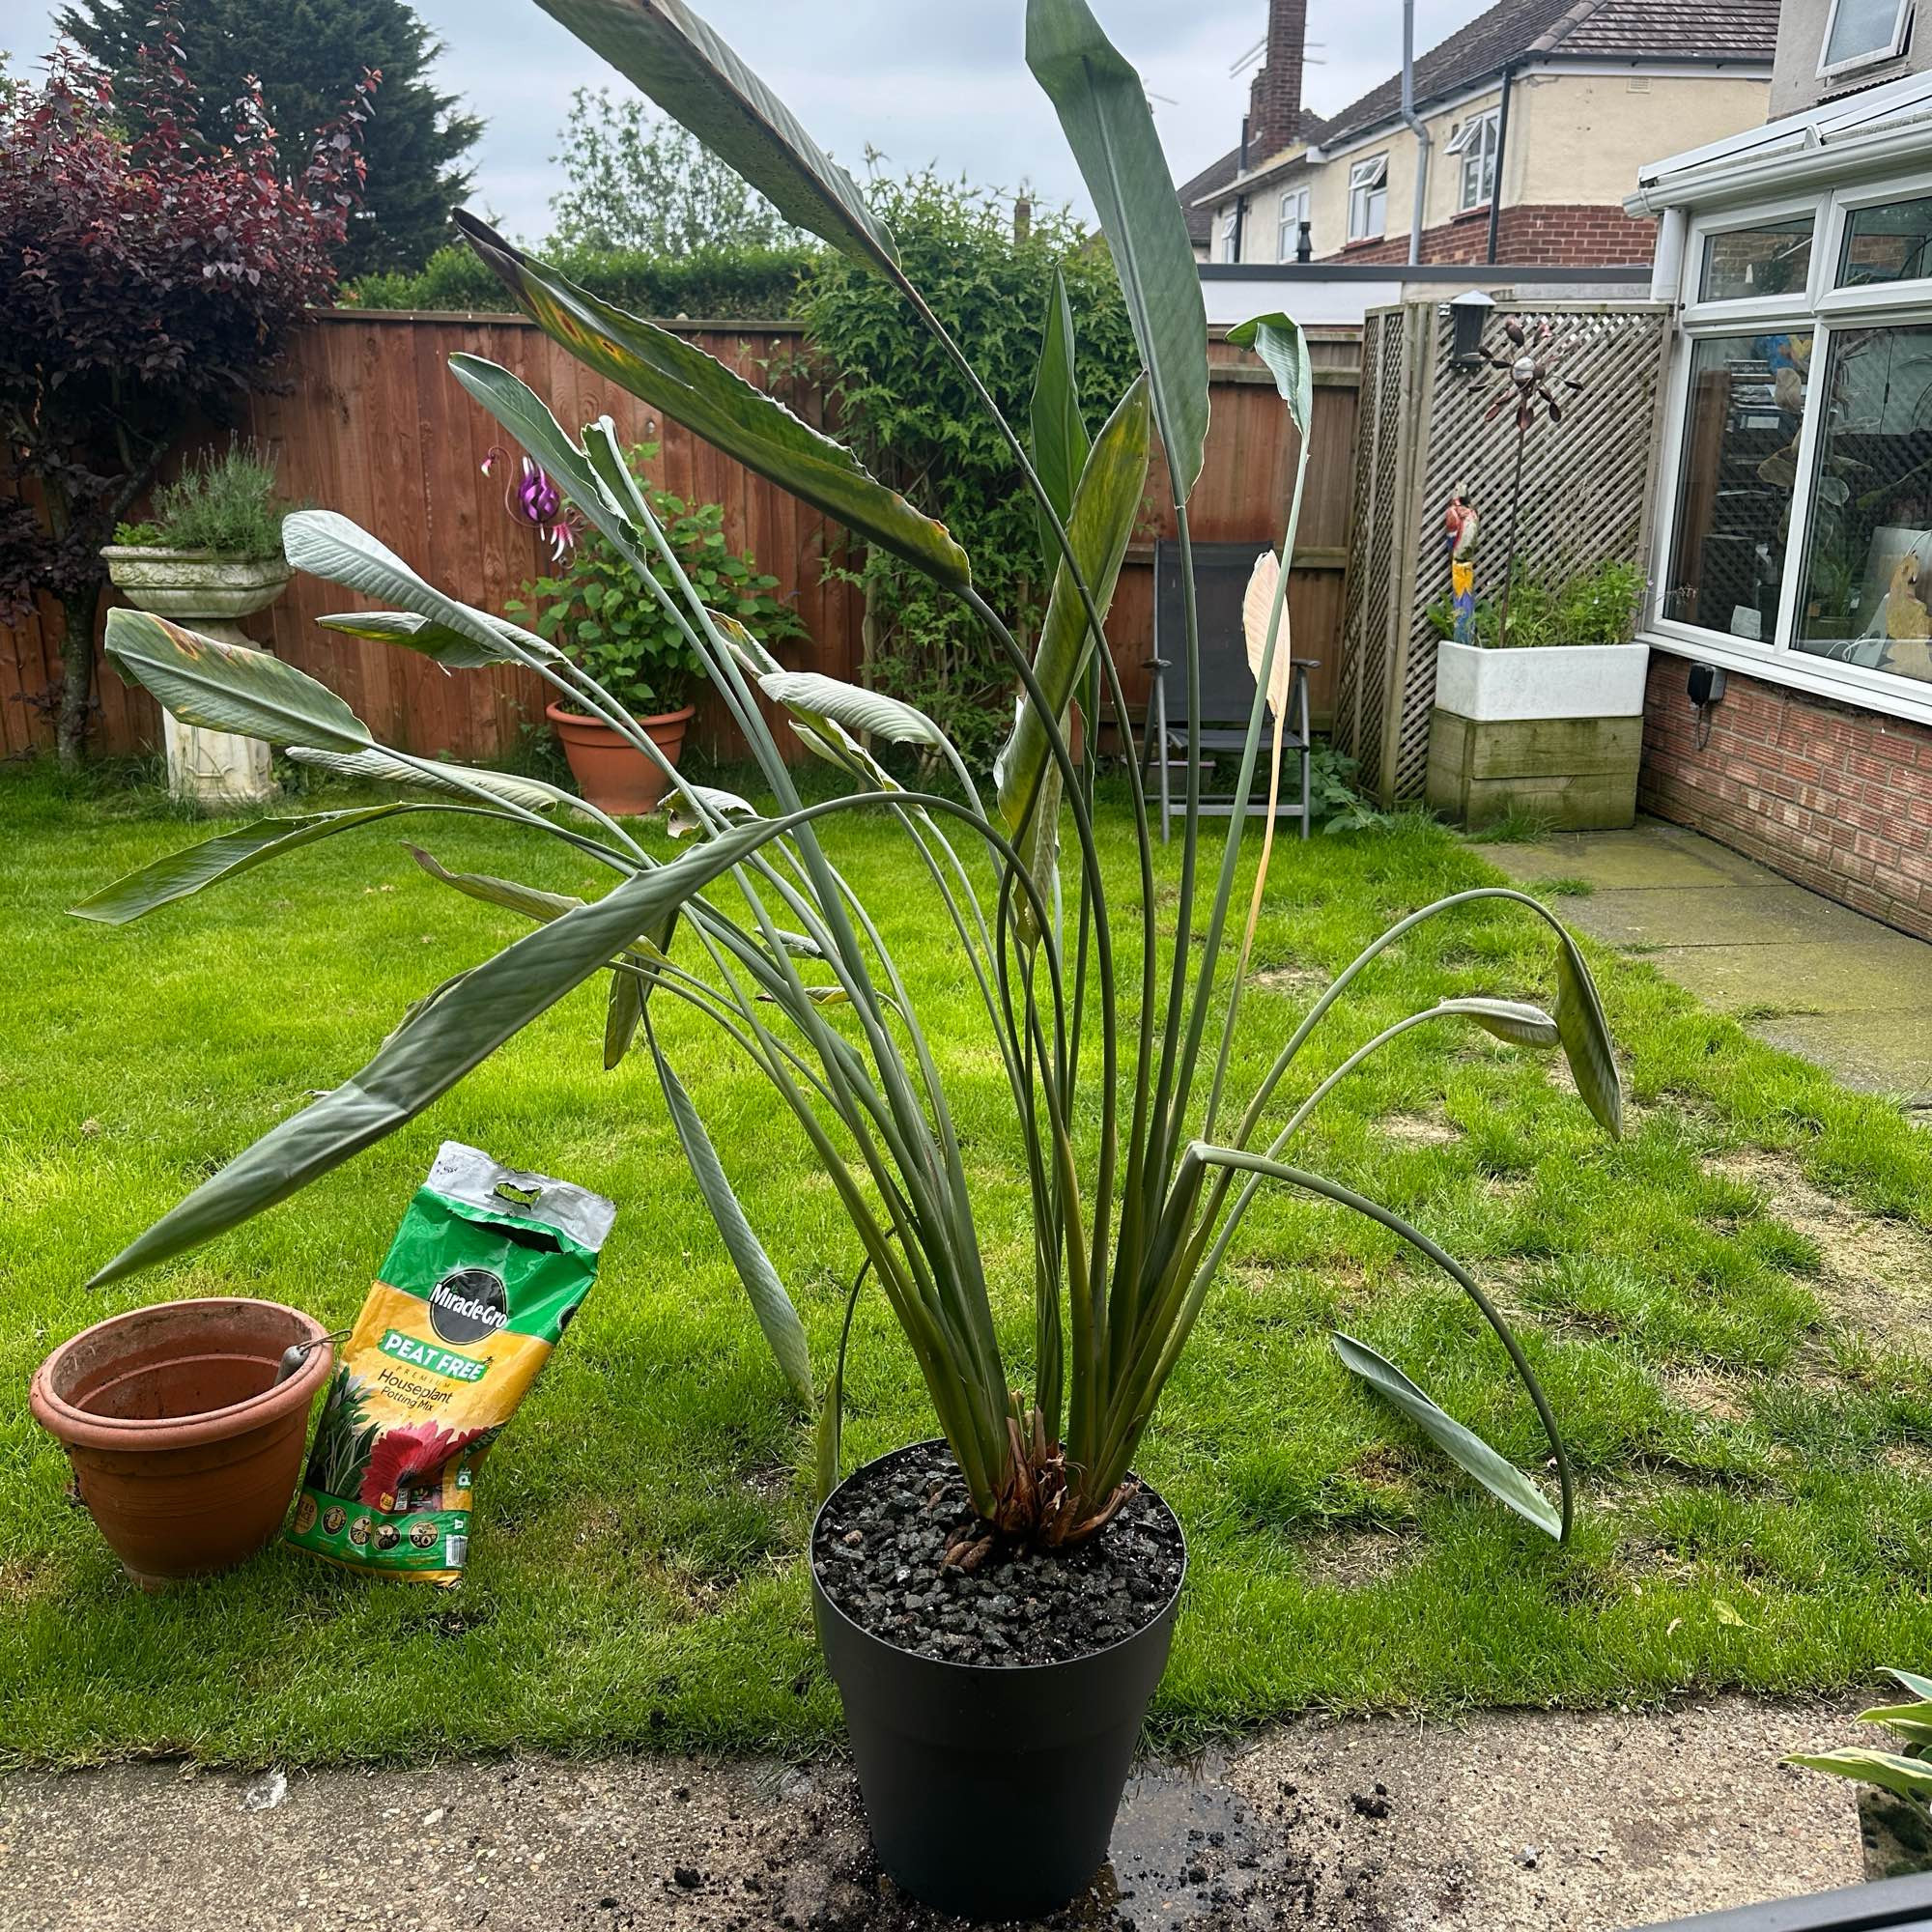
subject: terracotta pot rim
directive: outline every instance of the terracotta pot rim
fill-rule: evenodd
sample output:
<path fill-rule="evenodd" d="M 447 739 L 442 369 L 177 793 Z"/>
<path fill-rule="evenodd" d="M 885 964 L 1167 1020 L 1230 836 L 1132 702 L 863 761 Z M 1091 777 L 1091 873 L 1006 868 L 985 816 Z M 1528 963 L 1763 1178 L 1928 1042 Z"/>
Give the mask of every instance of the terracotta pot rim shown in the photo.
<path fill-rule="evenodd" d="M 91 1325 L 52 1350 L 36 1371 L 29 1391 L 29 1406 L 37 1422 L 65 1445 L 99 1450 L 174 1450 L 223 1440 L 282 1419 L 291 1409 L 305 1412 L 317 1389 L 333 1368 L 333 1350 L 321 1323 L 305 1312 L 278 1302 L 243 1296 L 193 1297 L 129 1310 Z M 76 1407 L 54 1392 L 52 1372 L 60 1359 L 85 1341 L 103 1332 L 166 1311 L 208 1306 L 223 1306 L 270 1311 L 289 1317 L 299 1328 L 295 1340 L 323 1343 L 307 1351 L 301 1369 L 288 1379 L 241 1402 L 186 1416 L 152 1419 L 101 1417 Z"/>
<path fill-rule="evenodd" d="M 554 724 L 569 724 L 617 734 L 603 719 L 554 703 L 547 703 L 545 716 Z M 646 726 L 687 722 L 696 715 L 695 701 L 673 711 L 656 714 L 629 714 L 637 724 Z"/>

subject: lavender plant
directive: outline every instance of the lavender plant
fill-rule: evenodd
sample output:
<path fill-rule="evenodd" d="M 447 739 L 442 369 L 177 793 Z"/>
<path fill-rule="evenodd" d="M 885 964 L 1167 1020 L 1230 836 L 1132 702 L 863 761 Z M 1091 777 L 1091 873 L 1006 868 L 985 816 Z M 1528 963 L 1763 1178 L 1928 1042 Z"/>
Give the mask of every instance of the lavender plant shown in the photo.
<path fill-rule="evenodd" d="M 344 702 L 288 664 L 125 610 L 109 618 L 109 653 L 183 720 L 264 736 L 316 764 L 441 794 L 254 825 L 166 858 L 75 909 L 119 923 L 312 841 L 404 813 L 469 811 L 566 842 L 611 872 L 611 891 L 589 902 L 434 867 L 448 887 L 526 914 L 538 927 L 423 998 L 365 1066 L 210 1178 L 100 1272 L 105 1281 L 181 1252 L 270 1207 L 413 1117 L 576 985 L 607 978 L 606 1065 L 643 1040 L 685 1152 L 777 1358 L 802 1402 L 816 1402 L 802 1323 L 674 1067 L 662 1020 L 667 999 L 720 1029 L 769 1082 L 838 1193 L 868 1276 L 896 1315 L 979 1513 L 990 1531 L 1053 1548 L 1094 1536 L 1122 1502 L 1135 1452 L 1248 1208 L 1268 1181 L 1310 1193 L 1386 1227 L 1454 1278 L 1495 1331 L 1548 1433 L 1561 1495 L 1553 1500 L 1366 1346 L 1338 1334 L 1340 1357 L 1501 1500 L 1556 1538 L 1569 1532 L 1573 1486 L 1555 1419 L 1515 1334 L 1470 1276 L 1424 1234 L 1342 1183 L 1292 1163 L 1295 1136 L 1327 1094 L 1385 1043 L 1418 1025 L 1471 1024 L 1517 1044 L 1563 1047 L 1585 1106 L 1614 1135 L 1622 1103 L 1610 1038 L 1577 946 L 1537 900 L 1499 888 L 1462 893 L 1412 913 L 1367 948 L 1312 1005 L 1250 1094 L 1229 1089 L 1266 855 L 1244 916 L 1236 901 L 1246 817 L 1237 808 L 1215 853 L 1204 832 L 1192 742 L 1177 894 L 1157 895 L 1147 807 L 1130 754 L 1131 876 L 1110 879 L 1096 841 L 1093 766 L 1068 752 L 1070 704 L 1102 687 L 1129 728 L 1104 625 L 1157 435 L 1166 454 L 1183 563 L 1208 416 L 1206 319 L 1186 230 L 1139 80 L 1080 0 L 1028 0 L 1026 59 L 1058 112 L 1112 248 L 1144 366 L 1091 440 L 1075 397 L 1075 347 L 1065 302 L 1051 301 L 1028 440 L 1007 420 L 904 273 L 888 227 L 761 82 L 680 0 L 540 0 L 794 221 L 884 277 L 952 358 L 1014 455 L 1059 562 L 1037 644 L 1025 651 L 976 589 L 971 563 L 948 531 L 879 483 L 849 453 L 687 342 L 585 292 L 467 215 L 461 229 L 525 312 L 588 367 L 923 573 L 981 623 L 1018 689 L 1016 724 L 991 774 L 974 772 L 929 717 L 886 694 L 783 668 L 694 587 L 606 417 L 568 432 L 517 376 L 479 356 L 453 356 L 452 373 L 601 534 L 684 639 L 756 760 L 771 812 L 665 769 L 696 838 L 668 860 L 649 853 L 631 829 L 556 788 L 380 747 Z M 947 1088 L 904 973 L 830 848 L 838 819 L 858 811 L 889 818 L 970 971 L 1009 1086 L 1033 1210 L 1033 1355 L 1024 1375 L 1003 1347 Z M 1503 999 L 1447 999 L 1383 1029 L 1289 1108 L 1277 1104 L 1306 1044 L 1378 955 L 1423 922 L 1501 897 L 1555 928 L 1555 1011 Z M 288 521 L 291 561 L 390 608 L 327 622 L 458 667 L 519 665 L 657 757 L 615 697 L 541 637 L 445 593 L 344 517 L 313 511 Z M 1289 573 L 1266 555 L 1250 589 L 1249 644 L 1257 681 L 1236 793 L 1280 766 Z M 1306 473 L 1313 374 L 1294 323 L 1272 315 L 1237 332 L 1267 361 L 1303 438 L 1283 554 L 1291 556 Z M 759 699 L 782 708 L 802 744 L 847 780 L 841 795 L 804 804 Z M 911 745 L 952 775 L 952 790 L 901 788 L 867 745 Z M 837 1472 L 843 1344 L 819 1413 L 820 1481 Z M 1189 694 L 1199 695 L 1201 642 L 1190 594 L 1185 647 Z"/>

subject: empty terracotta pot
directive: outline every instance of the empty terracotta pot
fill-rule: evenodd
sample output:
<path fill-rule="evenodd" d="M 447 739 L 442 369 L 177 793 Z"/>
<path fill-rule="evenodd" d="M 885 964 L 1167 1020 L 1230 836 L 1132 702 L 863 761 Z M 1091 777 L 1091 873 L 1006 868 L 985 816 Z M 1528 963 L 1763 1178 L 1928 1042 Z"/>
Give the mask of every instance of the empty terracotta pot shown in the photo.
<path fill-rule="evenodd" d="M 613 816 L 639 816 L 655 810 L 670 785 L 665 773 L 614 728 L 592 717 L 553 704 L 546 707 L 546 716 L 557 733 L 581 794 L 592 805 Z M 676 764 L 695 707 L 690 704 L 677 711 L 635 720 L 672 765 Z"/>
<path fill-rule="evenodd" d="M 311 1400 L 328 1378 L 333 1352 L 319 1322 L 296 1309 L 267 1301 L 224 1297 L 177 1301 L 123 1314 L 94 1325 L 53 1351 L 38 1369 L 29 1391 L 32 1414 L 67 1450 L 80 1494 L 99 1528 L 135 1581 L 152 1590 L 171 1579 L 233 1567 L 266 1545 L 280 1527 L 299 1476 Z M 283 1383 L 274 1381 L 280 1359 L 292 1343 L 310 1343 L 300 1368 Z"/>

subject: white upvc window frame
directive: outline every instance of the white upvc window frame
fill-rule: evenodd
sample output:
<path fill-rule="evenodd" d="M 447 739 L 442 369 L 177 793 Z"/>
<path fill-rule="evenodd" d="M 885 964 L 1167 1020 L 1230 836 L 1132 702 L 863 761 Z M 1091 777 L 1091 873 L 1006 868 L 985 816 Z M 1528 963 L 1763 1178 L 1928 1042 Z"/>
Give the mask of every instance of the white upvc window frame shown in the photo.
<path fill-rule="evenodd" d="M 1685 258 L 1682 321 L 1688 327 L 1708 321 L 1719 325 L 1718 332 L 1729 332 L 1722 325 L 1735 323 L 1741 314 L 1775 321 L 1802 319 L 1813 314 L 1822 290 L 1820 258 L 1828 238 L 1827 208 L 1815 194 L 1751 204 L 1746 209 L 1728 209 L 1695 218 L 1690 225 Z M 1809 265 L 1804 286 L 1778 298 L 1754 296 L 1705 300 L 1701 294 L 1707 243 L 1724 235 L 1807 214 L 1813 217 Z"/>
<path fill-rule="evenodd" d="M 1390 153 L 1386 150 L 1350 163 L 1348 193 L 1348 242 L 1352 242 L 1385 239 L 1386 233 Z M 1372 203 L 1378 194 L 1381 197 L 1382 218 L 1379 226 L 1368 226 Z M 1361 222 L 1358 228 L 1358 209 Z"/>
<path fill-rule="evenodd" d="M 1277 263 L 1292 264 L 1296 260 L 1300 222 L 1312 216 L 1312 189 L 1308 183 L 1281 188 L 1277 210 Z"/>
<path fill-rule="evenodd" d="M 1820 312 L 1843 317 L 1868 315 L 1881 319 L 1902 307 L 1932 314 L 1932 270 L 1921 276 L 1860 288 L 1840 289 L 1834 286 L 1853 213 L 1897 201 L 1932 198 L 1932 170 L 1907 175 L 1889 176 L 1879 183 L 1868 182 L 1844 189 L 1832 197 L 1829 222 L 1821 231 L 1828 244 L 1829 258 L 1823 265 L 1819 298 Z"/>
<path fill-rule="evenodd" d="M 1215 260 L 1225 266 L 1237 263 L 1240 222 L 1239 205 L 1236 202 L 1217 213 L 1215 223 Z"/>
<path fill-rule="evenodd" d="M 1896 0 L 1892 28 L 1889 43 L 1881 48 L 1862 51 L 1828 65 L 1828 56 L 1842 0 L 1831 0 L 1819 47 L 1817 77 L 1828 80 L 1854 73 L 1896 58 L 1903 52 L 1915 7 L 1915 0 Z"/>
<path fill-rule="evenodd" d="M 1852 291 L 1833 288 L 1848 216 L 1854 209 L 1932 193 L 1932 172 L 1863 180 L 1855 185 L 1733 207 L 1692 220 L 1683 259 L 1680 313 L 1663 392 L 1665 413 L 1658 465 L 1652 580 L 1644 608 L 1643 639 L 1675 654 L 1739 670 L 1767 682 L 1862 706 L 1878 713 L 1932 724 L 1932 684 L 1806 652 L 1792 643 L 1809 537 L 1815 465 L 1824 411 L 1823 380 L 1831 359 L 1833 329 L 1889 324 L 1932 326 L 1932 276 Z M 1781 575 L 1778 611 L 1774 636 L 1756 640 L 1663 616 L 1675 554 L 1692 357 L 1701 339 L 1778 331 L 1796 326 L 1813 333 L 1810 370 Z M 1699 302 L 1704 238 L 1808 211 L 1816 213 L 1807 287 L 1802 296 Z"/>
<path fill-rule="evenodd" d="M 1458 158 L 1458 213 L 1466 213 L 1491 205 L 1495 199 L 1495 171 L 1500 127 L 1500 105 L 1474 113 L 1461 123 L 1445 146 L 1445 154 Z M 1471 194 L 1471 168 L 1474 172 L 1474 190 Z"/>

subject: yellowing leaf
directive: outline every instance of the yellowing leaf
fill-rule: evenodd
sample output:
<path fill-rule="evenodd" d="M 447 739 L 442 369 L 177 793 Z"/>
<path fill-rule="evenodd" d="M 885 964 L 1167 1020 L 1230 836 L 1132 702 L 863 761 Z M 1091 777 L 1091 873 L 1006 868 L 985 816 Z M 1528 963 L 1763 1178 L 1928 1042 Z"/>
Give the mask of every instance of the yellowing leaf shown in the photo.
<path fill-rule="evenodd" d="M 1280 591 L 1281 568 L 1275 553 L 1268 549 L 1258 555 L 1244 595 L 1242 612 L 1247 660 L 1257 684 L 1261 684 L 1269 632 Z M 1278 721 L 1287 719 L 1291 663 L 1288 611 L 1284 600 L 1280 613 L 1279 634 L 1268 671 L 1267 699 L 1269 710 Z"/>

